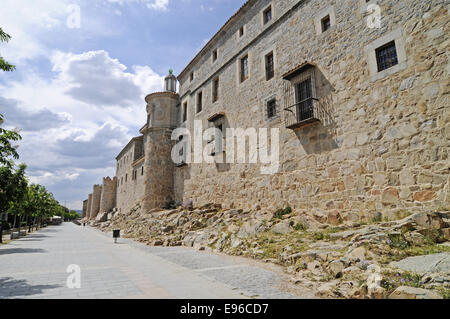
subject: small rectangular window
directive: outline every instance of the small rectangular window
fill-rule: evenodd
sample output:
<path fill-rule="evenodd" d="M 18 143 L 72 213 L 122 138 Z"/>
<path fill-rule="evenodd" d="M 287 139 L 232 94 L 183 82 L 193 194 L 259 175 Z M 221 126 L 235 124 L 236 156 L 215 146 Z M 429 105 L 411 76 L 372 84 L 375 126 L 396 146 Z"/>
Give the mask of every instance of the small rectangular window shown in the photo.
<path fill-rule="evenodd" d="M 266 56 L 266 80 L 269 80 L 273 78 L 274 76 L 274 60 L 273 51 Z"/>
<path fill-rule="evenodd" d="M 240 60 L 240 78 L 241 82 L 243 82 L 248 79 L 249 75 L 248 62 L 248 55 L 244 57 Z"/>
<path fill-rule="evenodd" d="M 276 114 L 276 99 L 273 99 L 267 102 L 267 117 L 269 118 L 273 118 Z"/>
<path fill-rule="evenodd" d="M 188 105 L 186 101 L 183 105 L 182 114 L 182 121 L 183 123 L 187 121 L 187 109 Z"/>
<path fill-rule="evenodd" d="M 325 32 L 331 28 L 331 20 L 329 15 L 328 15 L 321 20 L 322 29 L 322 33 Z"/>
<path fill-rule="evenodd" d="M 272 19 L 272 8 L 270 5 L 265 11 L 264 9 L 263 16 L 264 25 L 271 21 Z"/>
<path fill-rule="evenodd" d="M 244 34 L 244 26 L 242 26 L 239 31 L 239 35 L 241 38 Z"/>
<path fill-rule="evenodd" d="M 141 170 L 141 176 L 145 175 L 144 174 L 144 167 L 142 167 Z"/>
<path fill-rule="evenodd" d="M 215 51 L 214 49 L 212 56 L 213 62 L 215 62 L 216 61 L 218 57 L 218 53 L 217 48 Z"/>
<path fill-rule="evenodd" d="M 199 92 L 197 95 L 197 113 L 200 113 L 202 110 L 202 92 Z"/>
<path fill-rule="evenodd" d="M 219 78 L 218 78 L 213 81 L 213 82 L 212 101 L 214 102 L 218 101 L 219 97 Z"/>
<path fill-rule="evenodd" d="M 376 57 L 378 69 L 378 72 L 388 69 L 398 64 L 398 58 L 396 48 L 395 41 L 392 41 L 383 46 L 376 49 Z"/>
<path fill-rule="evenodd" d="M 194 72 L 191 72 L 190 75 L 190 81 L 192 82 L 194 79 Z"/>

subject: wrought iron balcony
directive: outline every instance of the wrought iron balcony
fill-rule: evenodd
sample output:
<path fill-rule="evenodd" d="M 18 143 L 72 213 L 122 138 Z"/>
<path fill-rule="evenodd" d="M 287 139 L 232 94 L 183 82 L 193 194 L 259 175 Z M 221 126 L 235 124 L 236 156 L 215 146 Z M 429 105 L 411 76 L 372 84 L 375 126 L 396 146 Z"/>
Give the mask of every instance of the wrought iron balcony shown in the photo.
<path fill-rule="evenodd" d="M 293 129 L 301 127 L 308 124 L 320 121 L 318 114 L 318 99 L 314 98 L 309 98 L 285 108 L 285 120 L 286 128 Z"/>

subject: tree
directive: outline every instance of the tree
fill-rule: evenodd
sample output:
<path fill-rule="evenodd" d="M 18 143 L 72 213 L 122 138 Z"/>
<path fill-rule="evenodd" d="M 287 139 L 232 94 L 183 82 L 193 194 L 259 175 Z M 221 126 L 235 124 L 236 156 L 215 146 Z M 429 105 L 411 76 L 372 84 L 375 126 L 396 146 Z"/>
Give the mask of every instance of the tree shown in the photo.
<path fill-rule="evenodd" d="M 13 65 L 4 60 L 4 58 L 0 56 L 0 69 L 4 71 L 9 72 L 14 71 L 16 67 Z M 11 38 L 12 37 L 1 29 L 3 28 L 0 28 L 0 42 L 8 42 Z"/>
<path fill-rule="evenodd" d="M 1 127 L 0 128 L 0 165 L 4 165 L 8 167 L 8 168 L 12 168 L 13 164 L 11 157 L 14 159 L 18 159 L 19 157 L 15 146 L 12 145 L 12 142 L 21 140 L 22 139 L 19 133 L 16 131 L 7 130 Z M 4 121 L 4 118 L 2 114 L 0 114 L 0 125 L 2 125 Z"/>

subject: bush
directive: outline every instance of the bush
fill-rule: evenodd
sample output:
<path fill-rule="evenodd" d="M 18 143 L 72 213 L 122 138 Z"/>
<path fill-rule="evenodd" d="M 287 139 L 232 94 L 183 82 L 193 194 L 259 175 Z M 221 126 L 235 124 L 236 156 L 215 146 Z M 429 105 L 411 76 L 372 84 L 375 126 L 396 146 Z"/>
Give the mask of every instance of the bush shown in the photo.
<path fill-rule="evenodd" d="M 282 219 L 282 216 L 292 213 L 292 208 L 289 206 L 287 206 L 287 207 L 283 209 L 279 209 L 275 212 L 274 217 L 274 218 L 281 219 Z"/>

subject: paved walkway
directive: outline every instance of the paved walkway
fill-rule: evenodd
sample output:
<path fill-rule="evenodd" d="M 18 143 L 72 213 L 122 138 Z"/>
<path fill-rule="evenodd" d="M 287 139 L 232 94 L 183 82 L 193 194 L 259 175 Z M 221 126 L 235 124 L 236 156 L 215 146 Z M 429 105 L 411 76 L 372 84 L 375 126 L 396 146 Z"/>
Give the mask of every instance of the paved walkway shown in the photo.
<path fill-rule="evenodd" d="M 0 298 L 194 298 L 242 298 L 254 296 L 269 298 L 279 298 L 294 297 L 279 290 L 279 276 L 273 272 L 252 265 L 237 263 L 224 257 L 180 247 L 176 248 L 150 247 L 122 239 L 118 244 L 114 244 L 112 238 L 92 228 L 78 226 L 71 223 L 65 223 L 59 226 L 51 226 L 0 247 Z M 79 265 L 81 272 L 81 288 L 68 288 L 67 280 L 71 273 L 66 272 L 69 265 Z"/>

